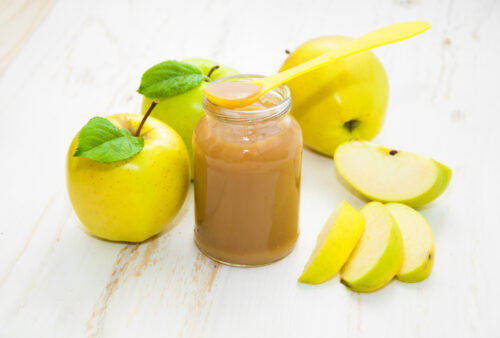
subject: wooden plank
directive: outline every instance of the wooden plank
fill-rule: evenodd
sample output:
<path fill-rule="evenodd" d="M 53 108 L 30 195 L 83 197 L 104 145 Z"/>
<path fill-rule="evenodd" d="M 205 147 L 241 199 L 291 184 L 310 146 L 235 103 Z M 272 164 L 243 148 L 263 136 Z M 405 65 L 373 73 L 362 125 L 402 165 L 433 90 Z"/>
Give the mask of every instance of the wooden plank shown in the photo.
<path fill-rule="evenodd" d="M 0 0 L 0 75 L 1 75 L 41 22 L 46 16 L 54 4 L 55 0 Z"/>
<path fill-rule="evenodd" d="M 53 10 L 0 80 L 0 291 L 0 337 L 246 337 L 387 337 L 410 338 L 433 337 L 497 337 L 500 329 L 497 286 L 500 282 L 496 249 L 499 235 L 498 200 L 500 163 L 497 130 L 500 120 L 498 45 L 492 42 L 500 40 L 500 7 L 498 1 L 458 1 L 360 0 L 356 1 L 300 0 L 232 2 L 205 0 L 185 0 L 167 4 L 164 0 L 132 1 L 68 0 L 58 2 Z M 419 284 L 406 284 L 396 281 L 372 294 L 355 294 L 340 284 L 337 277 L 317 287 L 296 282 L 328 214 L 343 198 L 357 208 L 366 204 L 337 181 L 333 160 L 308 151 L 304 153 L 299 243 L 291 256 L 273 265 L 254 269 L 240 269 L 221 266 L 200 255 L 193 242 L 194 209 L 192 189 L 171 231 L 138 246 L 101 241 L 83 232 L 65 192 L 64 165 L 67 148 L 73 136 L 91 116 L 138 111 L 142 99 L 135 91 L 143 71 L 155 62 L 192 57 L 208 57 L 244 72 L 273 73 L 286 56 L 284 52 L 311 38 L 328 34 L 360 35 L 372 29 L 394 22 L 427 18 L 434 26 L 430 31 L 411 40 L 376 50 L 390 78 L 390 100 L 386 122 L 377 143 L 430 156 L 450 166 L 455 171 L 450 187 L 440 199 L 421 210 L 434 230 L 436 253 L 435 269 L 429 279 Z"/>

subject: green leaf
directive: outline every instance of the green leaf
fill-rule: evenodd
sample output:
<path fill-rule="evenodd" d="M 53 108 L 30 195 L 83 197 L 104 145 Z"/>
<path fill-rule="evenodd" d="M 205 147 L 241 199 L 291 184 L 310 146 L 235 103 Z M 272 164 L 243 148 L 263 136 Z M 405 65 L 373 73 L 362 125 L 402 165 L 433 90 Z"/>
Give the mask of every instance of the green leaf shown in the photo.
<path fill-rule="evenodd" d="M 176 61 L 166 61 L 152 67 L 145 72 L 142 77 L 140 86 L 137 92 L 151 99 L 158 99 L 179 94 L 198 86 L 205 77 L 199 68 L 189 63 Z"/>
<path fill-rule="evenodd" d="M 81 130 L 78 139 L 78 146 L 74 154 L 75 157 L 85 157 L 98 162 L 110 163 L 127 159 L 132 157 L 140 152 L 144 146 L 144 138 L 131 136 L 128 130 L 124 129 L 119 129 L 108 120 L 101 117 L 92 117 L 89 121 Z"/>

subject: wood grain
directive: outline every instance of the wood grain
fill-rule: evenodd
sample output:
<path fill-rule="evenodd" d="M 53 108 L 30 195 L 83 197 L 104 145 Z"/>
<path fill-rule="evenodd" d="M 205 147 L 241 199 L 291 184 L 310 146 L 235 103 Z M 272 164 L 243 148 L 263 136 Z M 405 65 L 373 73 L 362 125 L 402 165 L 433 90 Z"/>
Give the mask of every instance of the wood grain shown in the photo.
<path fill-rule="evenodd" d="M 500 185 L 497 129 L 500 124 L 498 90 L 500 47 L 500 2 L 493 0 L 472 1 L 380 0 L 333 1 L 323 0 L 232 1 L 188 0 L 167 3 L 161 0 L 61 0 L 11 1 L 0 0 L 0 71 L 10 65 L 0 78 L 0 218 L 0 337 L 309 337 L 499 337 L 498 285 L 500 281 L 499 260 L 496 249 L 500 231 L 498 208 Z M 431 21 L 433 29 L 413 39 L 375 50 L 387 71 L 391 91 L 386 123 L 375 141 L 389 147 L 415 152 L 445 163 L 453 169 L 452 183 L 442 198 L 421 210 L 434 231 L 436 251 L 435 269 L 428 280 L 414 285 L 394 281 L 378 292 L 360 295 L 349 291 L 336 278 L 319 286 L 302 285 L 296 281 L 331 210 L 344 199 L 359 209 L 367 202 L 351 193 L 337 180 L 332 159 L 304 151 L 300 214 L 301 235 L 295 251 L 285 259 L 268 267 L 240 269 L 218 265 L 201 255 L 193 243 L 194 212 L 192 187 L 182 210 L 167 232 L 139 246 L 101 241 L 87 234 L 73 212 L 65 190 L 65 155 L 71 139 L 91 116 L 140 111 L 141 98 L 136 92 L 142 72 L 157 61 L 204 56 L 247 73 L 271 74 L 277 70 L 289 51 L 311 38 L 329 34 L 357 36 L 390 23 L 421 19 Z"/>
<path fill-rule="evenodd" d="M 26 42 L 36 28 L 45 17 L 52 7 L 55 0 L 0 0 L 0 76 L 11 61 Z"/>

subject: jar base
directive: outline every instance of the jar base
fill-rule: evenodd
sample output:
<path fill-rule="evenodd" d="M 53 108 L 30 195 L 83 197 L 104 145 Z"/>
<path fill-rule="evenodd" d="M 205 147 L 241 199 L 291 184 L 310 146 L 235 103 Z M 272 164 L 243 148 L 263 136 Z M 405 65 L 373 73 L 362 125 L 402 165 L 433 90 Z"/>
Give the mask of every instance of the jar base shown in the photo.
<path fill-rule="evenodd" d="M 223 264 L 227 266 L 243 268 L 247 268 L 258 267 L 266 266 L 277 262 L 287 257 L 294 250 L 296 243 L 295 243 L 281 256 L 268 262 L 256 264 L 248 264 L 234 263 L 221 259 L 218 258 L 211 255 L 201 248 L 201 247 L 198 243 L 195 237 L 194 242 L 199 251 L 204 255 L 214 261 Z"/>

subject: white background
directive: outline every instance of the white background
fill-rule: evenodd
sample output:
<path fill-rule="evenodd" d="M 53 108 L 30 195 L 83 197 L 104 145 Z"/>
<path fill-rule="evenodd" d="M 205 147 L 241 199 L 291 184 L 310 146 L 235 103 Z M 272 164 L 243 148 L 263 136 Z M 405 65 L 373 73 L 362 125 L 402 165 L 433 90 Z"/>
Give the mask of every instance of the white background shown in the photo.
<path fill-rule="evenodd" d="M 500 169 L 498 130 L 500 123 L 500 1 L 471 1 L 392 0 L 376 1 L 276 1 L 158 0 L 152 1 L 52 0 L 0 0 L 0 49 L 5 69 L 0 75 L 0 337 L 403 337 L 500 337 L 499 207 Z M 305 150 L 304 154 L 300 226 L 302 231 L 295 251 L 287 258 L 266 268 L 240 269 L 221 266 L 200 255 L 193 243 L 193 195 L 191 191 L 172 231 L 138 246 L 100 241 L 84 233 L 71 207 L 65 188 L 65 153 L 72 137 L 92 116 L 139 111 L 141 98 L 136 92 L 142 72 L 154 64 L 169 59 L 205 57 L 236 68 L 241 72 L 268 74 L 275 73 L 285 58 L 285 49 L 291 50 L 313 37 L 334 34 L 357 36 L 387 24 L 418 19 L 431 21 L 433 28 L 417 38 L 375 50 L 387 70 L 390 83 L 390 99 L 386 123 L 376 141 L 387 146 L 430 156 L 450 166 L 454 172 L 450 187 L 441 198 L 421 211 L 431 224 L 435 235 L 436 259 L 431 278 L 419 284 L 406 284 L 396 281 L 374 294 L 357 294 L 348 290 L 335 279 L 316 287 L 295 282 L 329 213 L 343 198 L 359 209 L 366 202 L 354 196 L 337 181 L 332 160 Z M 44 8 L 33 11 L 34 2 Z"/>

